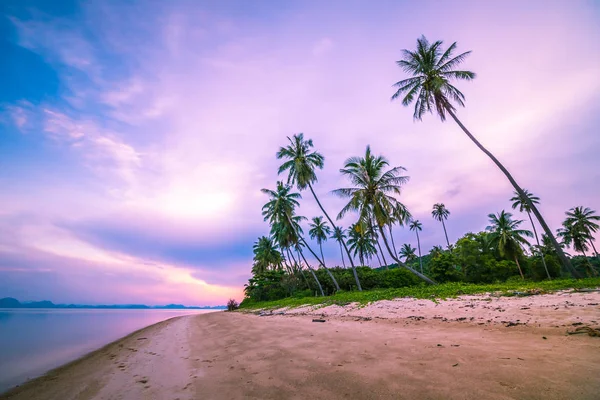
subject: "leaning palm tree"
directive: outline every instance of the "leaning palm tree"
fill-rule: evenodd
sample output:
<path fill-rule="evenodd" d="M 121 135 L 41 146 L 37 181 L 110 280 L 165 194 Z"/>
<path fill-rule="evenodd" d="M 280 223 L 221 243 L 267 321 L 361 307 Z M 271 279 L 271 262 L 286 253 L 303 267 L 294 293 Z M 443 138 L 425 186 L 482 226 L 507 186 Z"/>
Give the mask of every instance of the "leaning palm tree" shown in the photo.
<path fill-rule="evenodd" d="M 594 210 L 587 207 L 579 206 L 571 209 L 565 213 L 567 216 L 565 223 L 572 225 L 578 225 L 582 231 L 587 234 L 589 243 L 595 253 L 596 257 L 600 258 L 600 256 L 597 251 L 594 244 L 594 234 L 600 227 L 595 221 L 600 221 L 600 216 L 596 215 Z"/>
<path fill-rule="evenodd" d="M 389 163 L 384 157 L 373 155 L 368 145 L 364 157 L 352 157 L 346 160 L 344 168 L 339 171 L 350 180 L 353 187 L 334 190 L 335 195 L 345 198 L 349 198 L 349 202 L 343 207 L 337 217 L 339 219 L 343 218 L 350 211 L 358 212 L 359 220 L 378 229 L 379 236 L 383 239 L 386 249 L 392 258 L 398 265 L 407 269 L 421 279 L 431 284 L 436 284 L 433 280 L 404 264 L 400 261 L 397 255 L 391 250 L 383 228 L 388 225 L 394 211 L 398 207 L 405 207 L 392 195 L 400 195 L 401 185 L 408 181 L 408 177 L 401 175 L 405 168 L 397 167 L 388 169 Z"/>
<path fill-rule="evenodd" d="M 317 182 L 316 169 L 322 169 L 324 165 L 324 156 L 313 150 L 313 143 L 311 139 L 305 140 L 302 132 L 288 139 L 290 143 L 287 147 L 281 147 L 275 156 L 279 159 L 287 159 L 279 168 L 278 173 L 280 174 L 285 171 L 288 171 L 288 175 L 287 184 L 295 184 L 300 191 L 309 188 L 318 205 L 333 228 L 335 229 L 336 225 L 327 213 L 315 193 L 312 184 Z M 342 244 L 345 249 L 351 265 L 358 290 L 363 291 L 351 256 L 345 242 L 341 241 Z"/>
<path fill-rule="evenodd" d="M 499 214 L 488 214 L 490 225 L 485 229 L 490 232 L 489 236 L 490 244 L 496 248 L 501 256 L 514 260 L 519 270 L 520 275 L 524 280 L 524 276 L 518 258 L 523 252 L 522 245 L 530 245 L 524 237 L 534 237 L 530 231 L 518 229 L 518 226 L 524 221 L 520 220 L 512 220 L 512 214 L 502 210 Z"/>
<path fill-rule="evenodd" d="M 298 232 L 297 222 L 293 221 L 295 207 L 299 206 L 298 200 L 302 196 L 298 193 L 291 192 L 291 188 L 281 182 L 277 182 L 276 190 L 265 189 L 261 189 L 262 192 L 268 195 L 270 199 L 262 208 L 262 214 L 265 221 L 269 221 L 272 227 L 277 225 L 284 226 L 289 230 L 291 230 L 299 242 L 295 248 L 299 250 L 299 243 L 305 245 L 317 259 L 316 255 Z M 313 269 L 300 251 L 299 252 L 317 283 L 322 296 L 324 296 L 324 292 L 320 283 Z"/>
<path fill-rule="evenodd" d="M 533 230 L 537 245 L 537 249 L 541 251 L 541 247 L 536 228 L 531 215 L 531 208 L 529 207 L 529 203 L 534 204 L 539 204 L 540 198 L 527 190 L 523 188 L 523 197 L 518 192 L 514 191 L 514 196 L 509 200 L 513 202 L 512 209 L 517 209 L 518 207 L 520 212 L 526 212 L 530 220 Z M 549 281 L 551 277 L 548 270 L 543 252 L 540 252 L 543 265 Z"/>
<path fill-rule="evenodd" d="M 519 195 L 524 196 L 524 192 L 509 172 L 492 153 L 485 148 L 467 129 L 458 118 L 455 113 L 456 109 L 454 103 L 464 107 L 465 95 L 450 83 L 454 80 L 470 81 L 474 79 L 476 75 L 470 71 L 456 69 L 467 57 L 472 52 L 468 51 L 457 55 L 453 54 L 457 46 L 456 41 L 443 52 L 442 47 L 442 40 L 431 43 L 423 36 L 417 40 L 417 47 L 416 51 L 403 50 L 403 56 L 396 64 L 412 77 L 395 83 L 396 91 L 392 96 L 392 100 L 402 98 L 402 105 L 407 106 L 415 101 L 413 119 L 422 120 L 423 115 L 428 112 L 436 112 L 442 121 L 446 120 L 446 115 L 449 114 L 474 144 L 490 158 L 505 175 Z M 524 197 L 543 229 L 551 240 L 560 259 L 562 264 L 572 272 L 574 276 L 579 276 L 572 266 L 538 209 Z"/>
<path fill-rule="evenodd" d="M 443 228 L 448 247 L 449 249 L 450 245 L 444 221 L 447 220 L 448 216 L 450 215 L 450 211 L 446 209 L 445 205 L 442 203 L 437 203 L 433 205 L 433 207 L 432 214 L 433 218 L 442 223 Z"/>
<path fill-rule="evenodd" d="M 323 242 L 327 241 L 328 235 L 331 235 L 331 230 L 327 223 L 323 221 L 322 215 L 317 217 L 313 217 L 312 221 L 309 225 L 310 227 L 309 233 L 309 237 L 316 240 L 318 245 L 319 245 L 321 256 L 324 265 L 325 263 L 322 246 Z"/>
<path fill-rule="evenodd" d="M 411 231 L 415 231 L 417 239 L 418 247 L 419 258 L 420 270 L 422 274 L 423 272 L 422 258 L 421 251 L 419 233 L 419 231 L 422 231 L 422 224 L 417 220 L 412 220 L 409 225 L 409 227 Z"/>
<path fill-rule="evenodd" d="M 404 243 L 399 252 L 400 257 L 402 257 L 405 259 L 405 263 L 409 263 L 413 261 L 416 257 L 415 251 L 416 249 L 414 248 L 409 244 Z"/>
<path fill-rule="evenodd" d="M 342 261 L 343 267 L 346 268 L 345 262 L 344 259 L 344 253 L 342 247 L 342 242 L 346 239 L 346 235 L 344 231 L 341 227 L 338 226 L 333 229 L 333 233 L 331 237 L 331 238 L 336 240 L 338 242 L 340 249 L 340 253 Z"/>

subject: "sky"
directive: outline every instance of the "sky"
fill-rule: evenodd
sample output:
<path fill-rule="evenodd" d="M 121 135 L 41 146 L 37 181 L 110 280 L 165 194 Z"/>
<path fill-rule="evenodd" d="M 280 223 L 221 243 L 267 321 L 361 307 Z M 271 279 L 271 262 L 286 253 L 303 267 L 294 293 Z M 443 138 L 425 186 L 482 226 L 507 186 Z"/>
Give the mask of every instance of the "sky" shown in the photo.
<path fill-rule="evenodd" d="M 303 132 L 326 158 L 314 189 L 332 216 L 345 204 L 329 192 L 349 184 L 338 172 L 346 158 L 363 154 L 367 145 L 387 158 L 392 166 L 403 166 L 410 179 L 399 198 L 423 224 L 422 251 L 445 242 L 441 225 L 430 217 L 432 204 L 443 201 L 451 213 L 446 227 L 451 241 L 486 228 L 489 213 L 510 209 L 511 186 L 499 170 L 479 151 L 454 122 L 427 115 L 421 123 L 413 121 L 411 108 L 390 100 L 395 82 L 407 77 L 395 63 L 403 49 L 414 49 L 417 37 L 458 43 L 458 51 L 473 50 L 463 67 L 478 73 L 475 81 L 458 84 L 468 100 L 457 114 L 471 132 L 500 159 L 522 186 L 541 197 L 541 210 L 553 230 L 559 227 L 567 209 L 581 205 L 600 210 L 600 24 L 600 3 L 593 1 L 375 1 L 171 1 L 48 1 L 10 0 L 0 2 L 0 285 L 0 297 L 95 304 L 124 303 L 218 305 L 232 297 L 239 300 L 250 273 L 253 241 L 270 230 L 261 217 L 261 207 L 267 200 L 260 188 L 273 188 L 278 178 L 276 152 L 292 134 Z M 304 192 L 299 213 L 310 218 L 321 214 L 310 194 Z M 339 247 L 331 240 L 323 246 L 327 262 L 339 265 Z M 412 231 L 398 228 L 394 233 L 396 243 L 417 243 Z M 357 216 L 350 215 L 340 223 L 347 227 Z"/>

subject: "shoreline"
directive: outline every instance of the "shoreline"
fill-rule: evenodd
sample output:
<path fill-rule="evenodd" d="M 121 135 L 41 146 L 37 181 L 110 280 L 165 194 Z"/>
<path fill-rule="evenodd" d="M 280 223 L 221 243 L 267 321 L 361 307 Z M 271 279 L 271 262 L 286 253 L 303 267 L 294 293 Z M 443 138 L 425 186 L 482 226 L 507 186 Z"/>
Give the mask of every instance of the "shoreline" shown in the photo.
<path fill-rule="evenodd" d="M 573 326 L 571 321 L 581 321 L 585 324 L 600 320 L 600 292 L 577 294 L 538 295 L 522 298 L 500 298 L 501 304 L 474 296 L 436 302 L 414 299 L 377 302 L 365 307 L 351 306 L 329 306 L 309 310 L 300 308 L 261 316 L 246 312 L 201 314 L 175 317 L 141 329 L 0 395 L 0 399 L 30 400 L 53 399 L 113 399 L 166 398 L 183 400 L 201 397 L 212 399 L 348 398 L 465 399 L 595 399 L 600 389 L 600 338 L 586 335 L 567 335 L 565 331 Z M 513 309 L 537 317 L 537 321 L 507 326 L 499 321 L 479 323 L 476 316 L 483 312 L 507 316 Z M 456 312 L 472 313 L 475 319 L 464 318 Z M 523 300 L 531 304 L 527 310 L 521 310 Z M 314 323 L 315 315 L 326 322 Z"/>
<path fill-rule="evenodd" d="M 136 330 L 124 336 L 114 340 L 94 350 L 88 352 L 74 359 L 47 371 L 42 374 L 10 388 L 0 393 L 0 400 L 14 397 L 20 390 L 29 385 L 39 384 L 46 380 L 53 380 L 55 376 L 70 368 L 74 368 L 79 364 L 87 361 L 114 346 L 117 346 L 136 335 L 143 333 L 153 328 L 163 325 L 180 318 L 186 317 L 187 315 L 175 316 L 152 324 Z"/>

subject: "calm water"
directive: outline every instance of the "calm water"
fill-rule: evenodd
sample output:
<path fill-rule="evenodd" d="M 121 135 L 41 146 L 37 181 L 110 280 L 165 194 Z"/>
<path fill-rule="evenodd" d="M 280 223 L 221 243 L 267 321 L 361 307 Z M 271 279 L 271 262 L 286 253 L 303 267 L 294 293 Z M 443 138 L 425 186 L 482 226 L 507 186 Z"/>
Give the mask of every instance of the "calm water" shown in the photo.
<path fill-rule="evenodd" d="M 71 309 L 0 309 L 0 393 L 29 379 L 38 376 L 51 369 L 61 365 L 141 328 L 175 316 L 211 312 L 215 310 L 127 310 Z"/>

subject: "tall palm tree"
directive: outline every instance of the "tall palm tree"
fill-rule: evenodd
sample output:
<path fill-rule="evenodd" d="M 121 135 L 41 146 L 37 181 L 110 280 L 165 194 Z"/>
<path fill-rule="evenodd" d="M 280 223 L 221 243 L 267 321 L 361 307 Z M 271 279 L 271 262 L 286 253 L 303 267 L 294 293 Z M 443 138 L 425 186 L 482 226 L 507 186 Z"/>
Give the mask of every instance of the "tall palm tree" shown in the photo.
<path fill-rule="evenodd" d="M 520 212 L 526 212 L 528 216 L 533 229 L 534 234 L 536 241 L 538 250 L 541 250 L 541 247 L 536 228 L 533 220 L 531 214 L 531 208 L 529 207 L 529 203 L 534 204 L 539 204 L 540 198 L 527 190 L 523 188 L 523 197 L 518 192 L 514 191 L 514 196 L 509 200 L 513 202 L 512 209 L 517 209 L 518 207 Z M 546 273 L 549 280 L 551 279 L 545 260 L 544 253 L 540 252 L 543 265 Z"/>
<path fill-rule="evenodd" d="M 523 252 L 522 245 L 530 245 L 524 237 L 534 237 L 530 231 L 518 229 L 518 226 L 524 221 L 520 220 L 512 220 L 512 213 L 506 213 L 503 209 L 499 214 L 488 214 L 490 225 L 485 229 L 490 232 L 489 236 L 490 244 L 498 249 L 500 255 L 507 258 L 512 258 L 516 263 L 520 274 L 523 280 L 524 277 L 518 258 Z"/>
<path fill-rule="evenodd" d="M 323 242 L 327 241 L 328 237 L 331 233 L 331 229 L 323 219 L 322 215 L 317 217 L 313 217 L 312 222 L 308 225 L 310 226 L 309 235 L 311 239 L 315 239 L 320 248 L 321 258 L 324 265 L 325 263 L 322 246 Z"/>
<path fill-rule="evenodd" d="M 277 159 L 287 159 L 278 169 L 278 175 L 288 170 L 288 176 L 287 183 L 297 186 L 298 190 L 302 191 L 308 187 L 316 201 L 319 207 L 331 225 L 335 229 L 336 225 L 325 210 L 318 198 L 312 186 L 318 180 L 314 169 L 322 169 L 324 165 L 324 157 L 319 153 L 312 150 L 313 146 L 312 139 L 305 140 L 302 132 L 288 139 L 290 143 L 288 146 L 280 148 L 276 155 Z M 351 256 L 345 242 L 341 241 L 342 244 L 345 249 L 351 265 L 358 290 L 363 291 Z"/>
<path fill-rule="evenodd" d="M 594 234 L 600 227 L 595 221 L 600 221 L 600 216 L 596 215 L 594 210 L 587 207 L 580 206 L 572 208 L 566 212 L 567 217 L 565 222 L 572 225 L 576 224 L 579 225 L 581 230 L 587 233 L 589 243 L 595 253 L 596 257 L 600 258 L 600 256 L 597 251 L 594 244 Z"/>
<path fill-rule="evenodd" d="M 346 268 L 346 267 L 344 259 L 344 253 L 342 247 L 342 242 L 346 239 L 346 235 L 344 231 L 341 227 L 338 226 L 333 229 L 333 233 L 331 237 L 331 238 L 335 239 L 338 243 L 340 248 L 340 253 L 342 261 L 343 267 Z"/>
<path fill-rule="evenodd" d="M 433 207 L 432 214 L 433 218 L 441 222 L 442 223 L 448 248 L 450 247 L 450 246 L 444 220 L 445 221 L 447 219 L 450 214 L 450 211 L 446 209 L 445 205 L 442 203 L 437 203 L 433 205 Z"/>
<path fill-rule="evenodd" d="M 524 196 L 524 191 L 517 183 L 509 172 L 491 152 L 486 149 L 465 127 L 455 114 L 456 109 L 453 102 L 464 107 L 465 95 L 450 83 L 454 80 L 470 81 L 474 79 L 476 74 L 470 71 L 456 69 L 468 56 L 472 52 L 468 51 L 457 55 L 453 54 L 457 47 L 456 42 L 452 43 L 444 52 L 442 48 L 442 40 L 431 43 L 423 36 L 417 40 L 417 47 L 415 51 L 403 50 L 402 58 L 396 64 L 412 77 L 395 83 L 396 91 L 392 96 L 392 100 L 401 98 L 403 106 L 409 106 L 415 99 L 415 106 L 413 116 L 415 120 L 422 120 L 423 115 L 428 112 L 436 112 L 443 122 L 446 118 L 446 114 L 450 115 L 463 131 L 480 150 L 484 152 L 505 175 L 519 195 Z M 580 276 L 574 269 L 538 209 L 525 197 L 524 197 L 545 232 L 551 240 L 562 263 L 575 277 Z"/>
<path fill-rule="evenodd" d="M 291 187 L 285 185 L 281 182 L 277 182 L 276 190 L 265 189 L 261 189 L 262 192 L 268 195 L 270 199 L 262 208 L 262 214 L 265 221 L 269 221 L 272 227 L 279 226 L 282 230 L 284 228 L 292 231 L 296 239 L 308 248 L 316 256 L 299 233 L 297 225 L 299 218 L 295 221 L 292 219 L 294 215 L 295 207 L 300 206 L 298 201 L 301 197 L 300 193 L 291 192 Z M 313 269 L 308 262 L 301 251 L 299 251 L 316 282 L 322 296 L 324 296 L 324 292 L 320 283 Z M 299 250 L 298 243 L 295 248 Z"/>
<path fill-rule="evenodd" d="M 349 231 L 348 245 L 353 254 L 358 257 L 364 267 L 367 263 L 377 251 L 375 244 L 375 238 L 372 229 L 367 224 L 361 223 L 360 221 L 350 226 Z"/>
<path fill-rule="evenodd" d="M 410 244 L 404 243 L 399 252 L 400 256 L 405 258 L 405 263 L 408 263 L 414 260 L 416 257 L 415 250 L 417 249 L 413 248 Z"/>
<path fill-rule="evenodd" d="M 419 231 L 422 231 L 422 224 L 417 220 L 412 220 L 409 225 L 409 227 L 411 231 L 415 231 L 417 239 L 418 247 L 419 261 L 421 273 L 423 273 L 422 257 L 420 244 Z"/>
<path fill-rule="evenodd" d="M 392 195 L 400 195 L 401 185 L 408 181 L 408 177 L 401 175 L 405 168 L 399 167 L 387 169 L 389 163 L 383 156 L 374 156 L 368 145 L 364 157 L 352 157 L 346 160 L 344 168 L 339 171 L 351 181 L 353 187 L 334 190 L 333 193 L 341 197 L 350 199 L 337 216 L 339 220 L 350 211 L 356 211 L 359 215 L 359 220 L 371 226 L 371 221 L 375 224 L 389 254 L 398 265 L 407 269 L 421 279 L 431 284 L 436 284 L 433 280 L 413 269 L 403 264 L 390 248 L 383 227 L 389 224 L 392 213 L 398 207 L 405 207 Z"/>

